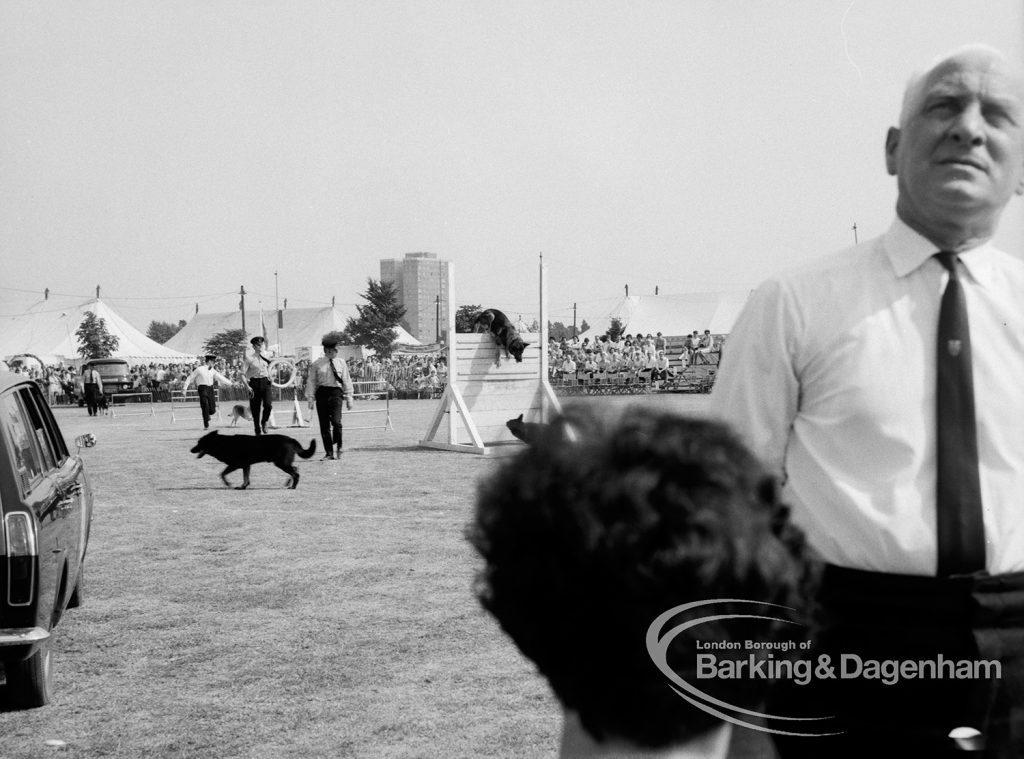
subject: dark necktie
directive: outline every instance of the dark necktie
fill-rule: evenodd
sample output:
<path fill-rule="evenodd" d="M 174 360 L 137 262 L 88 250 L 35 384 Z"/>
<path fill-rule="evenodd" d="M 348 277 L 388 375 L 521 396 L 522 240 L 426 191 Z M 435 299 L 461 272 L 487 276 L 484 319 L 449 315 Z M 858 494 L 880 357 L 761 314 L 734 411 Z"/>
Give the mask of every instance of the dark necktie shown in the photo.
<path fill-rule="evenodd" d="M 344 388 L 344 384 L 342 379 L 333 363 L 333 359 L 329 359 L 329 365 L 336 380 L 339 388 Z"/>
<path fill-rule="evenodd" d="M 978 465 L 978 450 L 972 373 L 971 346 L 965 296 L 957 270 L 958 259 L 955 253 L 943 251 L 935 256 L 949 272 L 949 279 L 941 301 L 938 332 L 936 402 L 937 436 L 937 523 L 938 553 L 937 574 L 941 576 L 974 572 L 985 569 L 985 542 Z"/>

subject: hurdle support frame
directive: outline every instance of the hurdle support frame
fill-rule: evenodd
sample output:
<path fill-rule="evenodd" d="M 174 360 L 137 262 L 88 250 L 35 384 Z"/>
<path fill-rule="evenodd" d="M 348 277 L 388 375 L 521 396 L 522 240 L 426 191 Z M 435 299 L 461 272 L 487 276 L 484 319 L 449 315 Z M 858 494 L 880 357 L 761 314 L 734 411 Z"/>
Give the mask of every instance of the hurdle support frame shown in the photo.
<path fill-rule="evenodd" d="M 539 265 L 539 332 L 521 335 L 528 344 L 520 363 L 502 353 L 499 365 L 495 360 L 499 349 L 489 333 L 455 333 L 454 309 L 449 309 L 447 341 L 448 382 L 423 440 L 418 443 L 422 447 L 482 455 L 505 455 L 517 453 L 522 444 L 507 428 L 506 422 L 522 413 L 524 421 L 545 423 L 561 411 L 561 405 L 549 382 L 547 312 L 546 269 L 541 255 Z M 453 268 L 450 264 L 448 271 L 448 293 L 453 303 L 454 285 Z M 447 415 L 447 440 L 443 440 L 442 423 Z"/>
<path fill-rule="evenodd" d="M 352 409 L 343 411 L 343 418 L 353 414 L 361 414 L 384 413 L 383 423 L 377 424 L 368 424 L 360 426 L 344 426 L 345 431 L 368 429 L 394 430 L 390 410 L 390 390 L 386 380 L 357 380 L 353 383 L 353 400 L 369 399 L 376 400 L 381 400 L 380 396 L 383 396 L 384 405 L 370 408 L 361 408 L 357 406 Z"/>
<path fill-rule="evenodd" d="M 175 401 L 175 396 L 178 395 L 178 409 L 187 408 L 190 410 L 198 410 L 200 414 L 198 417 L 189 416 L 181 418 L 190 420 L 201 419 L 201 409 L 199 405 L 199 400 L 198 389 L 190 389 L 189 391 L 173 390 L 170 391 L 170 410 L 171 424 L 175 423 L 180 415 L 180 411 L 176 412 Z M 219 422 L 223 420 L 220 410 L 219 388 L 215 387 L 214 392 L 215 413 L 211 418 L 216 418 Z M 193 402 L 196 404 L 194 407 L 190 404 Z"/>
<path fill-rule="evenodd" d="M 110 418 L 115 418 L 118 416 L 143 416 L 141 415 L 155 416 L 155 408 L 153 400 L 153 393 L 149 391 L 134 392 L 112 393 L 109 397 L 108 405 Z M 127 403 L 122 403 L 118 404 L 115 399 L 134 397 L 140 398 L 144 396 L 148 396 L 148 411 L 137 411 L 117 413 L 117 407 L 125 408 L 129 407 Z M 136 405 L 142 405 L 143 401 L 139 401 Z"/>

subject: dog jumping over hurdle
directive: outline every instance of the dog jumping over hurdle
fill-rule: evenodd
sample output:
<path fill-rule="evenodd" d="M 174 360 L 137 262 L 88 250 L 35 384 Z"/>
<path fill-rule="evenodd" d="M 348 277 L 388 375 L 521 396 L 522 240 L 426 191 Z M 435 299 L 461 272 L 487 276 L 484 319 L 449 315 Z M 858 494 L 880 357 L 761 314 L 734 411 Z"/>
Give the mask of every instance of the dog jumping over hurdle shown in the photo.
<path fill-rule="evenodd" d="M 496 359 L 496 366 L 501 366 L 501 354 L 504 349 L 506 359 L 513 357 L 517 363 L 522 362 L 523 353 L 529 343 L 524 342 L 512 322 L 502 311 L 495 309 L 486 309 L 479 314 L 474 321 L 474 330 L 478 333 L 489 332 L 496 343 L 497 348 Z"/>

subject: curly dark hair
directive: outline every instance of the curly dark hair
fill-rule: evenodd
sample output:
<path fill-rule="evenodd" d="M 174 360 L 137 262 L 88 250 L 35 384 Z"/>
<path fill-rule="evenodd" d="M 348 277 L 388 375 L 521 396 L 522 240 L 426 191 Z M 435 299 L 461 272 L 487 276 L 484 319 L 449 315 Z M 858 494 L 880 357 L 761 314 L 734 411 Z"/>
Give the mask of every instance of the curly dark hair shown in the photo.
<path fill-rule="evenodd" d="M 599 742 L 614 736 L 648 748 L 680 744 L 720 724 L 719 720 L 679 698 L 649 656 L 644 639 L 657 616 L 676 606 L 697 600 L 746 599 L 801 609 L 815 575 L 806 559 L 802 533 L 790 524 L 773 478 L 729 429 L 718 423 L 635 406 L 613 420 L 579 406 L 543 429 L 535 441 L 480 486 L 475 517 L 466 536 L 486 563 L 475 581 L 478 598 L 527 657 L 534 661 L 565 707 L 578 712 L 585 729 Z M 697 640 L 770 640 L 778 634 L 785 622 L 751 619 L 705 623 L 678 636 L 669 650 L 668 665 L 685 680 L 694 680 Z M 764 683 L 717 681 L 704 691 L 740 707 L 754 708 L 764 699 Z M 792 621 L 806 621 L 802 610 L 788 615 Z"/>

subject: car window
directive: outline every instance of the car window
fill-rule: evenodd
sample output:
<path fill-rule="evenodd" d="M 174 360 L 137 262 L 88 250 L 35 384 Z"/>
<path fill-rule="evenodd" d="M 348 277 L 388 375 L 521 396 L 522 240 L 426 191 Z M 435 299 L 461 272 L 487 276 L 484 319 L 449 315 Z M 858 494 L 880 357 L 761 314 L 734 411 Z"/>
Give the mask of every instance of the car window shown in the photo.
<path fill-rule="evenodd" d="M 41 415 L 44 426 L 48 433 L 58 464 L 61 464 L 69 455 L 69 453 L 65 439 L 55 419 L 48 403 L 44 403 L 42 394 L 36 394 L 36 407 Z"/>
<path fill-rule="evenodd" d="M 15 393 L 0 395 L 0 425 L 2 425 L 7 448 L 12 459 L 22 495 L 27 494 L 36 483 L 42 478 L 44 470 L 34 435 L 30 429 L 20 404 Z"/>
<path fill-rule="evenodd" d="M 24 388 L 19 391 L 20 400 L 27 413 L 27 418 L 41 454 L 41 460 L 46 470 L 53 470 L 61 459 L 59 451 L 56 447 L 50 430 L 45 426 L 40 410 L 42 399 L 39 392 L 31 388 Z"/>

